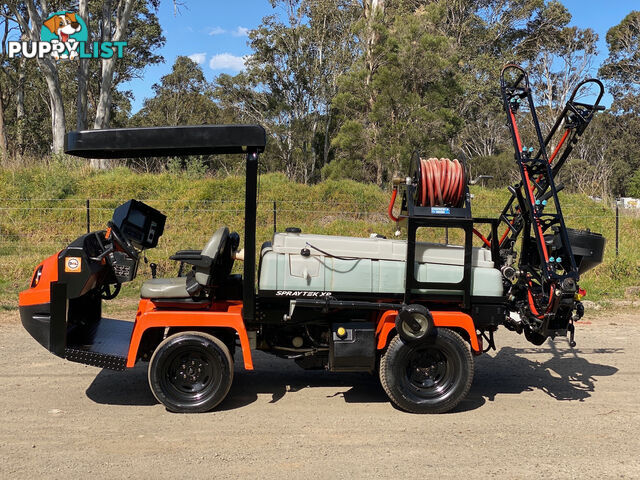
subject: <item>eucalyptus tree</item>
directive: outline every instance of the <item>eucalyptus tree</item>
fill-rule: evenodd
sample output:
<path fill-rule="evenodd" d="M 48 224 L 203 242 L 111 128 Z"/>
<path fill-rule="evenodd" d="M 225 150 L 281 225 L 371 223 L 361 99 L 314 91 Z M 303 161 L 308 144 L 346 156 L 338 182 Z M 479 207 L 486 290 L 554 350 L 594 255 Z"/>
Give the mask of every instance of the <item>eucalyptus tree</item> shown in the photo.
<path fill-rule="evenodd" d="M 21 34 L 17 37 L 30 42 L 40 41 L 40 33 L 44 20 L 53 12 L 63 10 L 78 11 L 87 25 L 89 42 L 112 42 L 126 39 L 127 43 L 122 59 L 114 55 L 107 59 L 79 59 L 77 64 L 73 61 L 58 62 L 47 56 L 37 59 L 38 70 L 46 81 L 48 100 L 48 111 L 51 121 L 51 136 L 42 136 L 40 142 L 50 138 L 52 152 L 57 153 L 62 151 L 65 131 L 71 128 L 87 128 L 89 115 L 93 116 L 93 128 L 103 128 L 108 127 L 115 108 L 126 114 L 128 101 L 125 94 L 116 90 L 118 85 L 140 74 L 146 65 L 162 61 L 162 57 L 154 54 L 155 50 L 164 44 L 161 28 L 154 12 L 158 5 L 158 0 L 143 1 L 127 0 L 107 0 L 99 4 L 95 2 L 90 4 L 85 0 L 77 2 L 58 2 L 54 6 L 45 1 L 28 0 L 24 1 L 10 0 L 7 4 L 8 16 L 20 26 Z M 21 77 L 28 61 L 12 65 L 17 75 Z M 76 109 L 75 121 L 71 122 L 68 113 Z M 24 76 L 18 86 L 18 92 L 23 92 Z M 24 99 L 17 102 L 23 107 Z"/>
<path fill-rule="evenodd" d="M 461 119 L 456 113 L 456 106 L 461 94 L 458 72 L 459 56 L 452 38 L 439 31 L 437 25 L 444 20 L 444 12 L 436 5 L 424 5 L 415 10 L 402 4 L 374 8 L 372 1 L 365 9 L 365 13 L 356 30 L 364 54 L 342 78 L 339 91 L 334 101 L 341 118 L 339 130 L 333 140 L 337 158 L 323 170 L 326 177 L 346 177 L 383 183 L 393 174 L 407 171 L 412 153 L 416 148 L 435 156 L 451 155 L 450 141 L 462 125 Z"/>
<path fill-rule="evenodd" d="M 612 187 L 614 194 L 640 196 L 640 159 L 637 154 L 640 145 L 640 11 L 632 11 L 617 25 L 608 30 L 606 37 L 609 54 L 599 71 L 611 92 L 614 99 L 610 114 L 606 116 L 607 130 L 602 140 L 607 146 L 607 156 L 613 164 Z"/>
<path fill-rule="evenodd" d="M 217 80 L 215 94 L 222 106 L 236 112 L 238 118 L 259 122 L 264 125 L 271 138 L 270 152 L 265 159 L 272 167 L 284 171 L 289 177 L 306 182 L 312 180 L 329 157 L 330 144 L 328 140 L 332 123 L 333 111 L 332 103 L 337 87 L 338 77 L 352 66 L 355 51 L 350 27 L 357 17 L 358 11 L 354 2 L 347 0 L 306 0 L 301 2 L 291 1 L 273 2 L 273 6 L 284 9 L 284 16 L 271 15 L 264 18 L 258 28 L 249 32 L 249 44 L 254 52 L 246 59 L 245 70 L 236 76 L 220 75 Z"/>
<path fill-rule="evenodd" d="M 61 87 L 56 62 L 49 56 L 36 57 L 39 68 L 45 79 L 49 96 L 49 107 L 51 119 L 52 141 L 52 152 L 57 153 L 62 152 L 64 146 L 65 124 L 65 113 Z M 50 12 L 47 2 L 36 3 L 35 0 L 29 0 L 19 1 L 13 0 L 7 3 L 15 20 L 20 26 L 24 38 L 32 42 L 40 42 L 40 31 L 44 20 Z"/>

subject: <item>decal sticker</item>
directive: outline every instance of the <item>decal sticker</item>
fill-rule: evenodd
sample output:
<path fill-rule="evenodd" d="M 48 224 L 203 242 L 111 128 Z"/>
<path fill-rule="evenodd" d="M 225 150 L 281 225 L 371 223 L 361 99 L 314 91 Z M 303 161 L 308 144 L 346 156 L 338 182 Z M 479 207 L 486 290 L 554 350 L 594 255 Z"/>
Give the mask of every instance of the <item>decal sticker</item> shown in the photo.
<path fill-rule="evenodd" d="M 68 273 L 80 273 L 82 269 L 81 264 L 81 257 L 66 257 L 65 260 L 65 272 Z"/>
<path fill-rule="evenodd" d="M 280 291 L 276 291 L 276 296 L 299 297 L 328 297 L 332 296 L 332 292 L 307 291 L 284 291 L 278 290 Z"/>
<path fill-rule="evenodd" d="M 446 207 L 432 207 L 431 209 L 431 213 L 434 214 L 450 214 L 450 208 Z"/>
<path fill-rule="evenodd" d="M 114 272 L 117 277 L 127 277 L 130 275 L 131 267 L 128 265 L 114 265 L 113 268 Z"/>

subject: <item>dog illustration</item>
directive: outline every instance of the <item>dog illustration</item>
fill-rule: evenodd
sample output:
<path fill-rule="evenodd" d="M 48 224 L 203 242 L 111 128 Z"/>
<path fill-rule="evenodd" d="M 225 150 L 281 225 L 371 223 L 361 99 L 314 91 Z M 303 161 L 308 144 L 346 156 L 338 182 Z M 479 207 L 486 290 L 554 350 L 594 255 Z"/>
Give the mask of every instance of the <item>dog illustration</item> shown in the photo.
<path fill-rule="evenodd" d="M 64 43 L 69 42 L 75 42 L 77 41 L 69 36 L 80 31 L 82 27 L 76 18 L 76 13 L 66 12 L 63 14 L 53 16 L 44 22 L 44 26 L 48 28 L 54 35 L 58 36 L 60 42 Z M 55 51 L 51 55 L 56 59 L 61 58 L 65 59 L 68 58 L 73 59 L 79 55 L 76 51 L 71 51 L 70 55 L 66 53 L 66 52 L 60 55 Z"/>

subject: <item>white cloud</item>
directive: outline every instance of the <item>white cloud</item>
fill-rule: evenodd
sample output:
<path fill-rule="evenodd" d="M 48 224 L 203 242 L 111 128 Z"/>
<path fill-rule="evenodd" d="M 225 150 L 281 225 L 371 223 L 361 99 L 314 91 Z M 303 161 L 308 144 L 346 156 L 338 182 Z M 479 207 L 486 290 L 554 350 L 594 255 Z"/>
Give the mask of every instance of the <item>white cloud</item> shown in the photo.
<path fill-rule="evenodd" d="M 212 36 L 226 33 L 226 31 L 220 27 L 218 26 L 210 28 L 209 28 L 207 33 Z"/>
<path fill-rule="evenodd" d="M 232 32 L 232 35 L 235 37 L 239 37 L 248 36 L 249 29 L 245 27 L 239 26 Z"/>
<path fill-rule="evenodd" d="M 203 53 L 194 53 L 188 56 L 190 59 L 199 65 L 204 63 L 206 59 L 206 52 L 201 52 Z"/>
<path fill-rule="evenodd" d="M 245 65 L 246 57 L 236 56 L 229 53 L 224 53 L 215 55 L 210 59 L 209 64 L 210 68 L 214 70 L 218 70 L 222 69 L 226 70 L 239 71 L 243 70 Z"/>

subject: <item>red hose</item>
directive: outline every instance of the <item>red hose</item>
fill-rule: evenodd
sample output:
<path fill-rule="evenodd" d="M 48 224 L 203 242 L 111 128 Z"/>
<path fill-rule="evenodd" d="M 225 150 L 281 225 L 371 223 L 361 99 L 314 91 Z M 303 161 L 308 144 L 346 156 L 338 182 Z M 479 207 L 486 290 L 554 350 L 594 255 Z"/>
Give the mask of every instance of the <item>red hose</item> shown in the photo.
<path fill-rule="evenodd" d="M 543 319 L 545 316 L 541 314 L 537 311 L 531 290 L 531 282 L 529 282 L 529 286 L 527 294 L 528 294 L 528 301 L 530 309 L 534 316 L 539 319 Z M 549 302 L 545 313 L 548 313 L 551 309 L 553 301 L 553 297 L 555 290 L 553 283 L 550 287 L 550 291 Z"/>
<path fill-rule="evenodd" d="M 531 201 L 532 209 L 535 209 L 535 203 L 532 182 L 529 176 L 528 168 L 524 165 L 523 169 L 524 175 L 524 183 L 528 191 Z M 534 216 L 541 244 L 542 252 L 546 263 L 548 263 L 549 257 L 540 222 L 538 217 Z M 509 111 L 519 151 L 522 151 L 521 142 L 515 116 L 512 110 Z"/>
<path fill-rule="evenodd" d="M 393 222 L 398 222 L 398 217 L 393 216 L 393 208 L 396 200 L 398 188 L 394 186 L 392 193 L 391 199 L 388 208 L 388 215 Z"/>
<path fill-rule="evenodd" d="M 430 207 L 441 206 L 445 206 L 458 207 L 462 205 L 464 198 L 464 172 L 461 164 L 456 160 L 431 158 L 427 159 L 420 159 L 421 171 L 422 172 L 420 180 L 418 201 L 420 206 Z"/>
<path fill-rule="evenodd" d="M 525 184 L 532 202 L 532 209 L 535 209 L 532 181 L 529 175 L 528 169 L 525 165 L 523 169 L 524 175 L 523 183 Z M 522 151 L 522 145 L 515 116 L 513 111 L 509 108 L 509 113 L 519 153 Z M 539 219 L 535 217 L 536 228 L 537 228 L 544 258 L 548 264 L 549 259 L 547 249 Z M 531 282 L 529 282 L 529 288 L 527 289 L 528 301 L 530 309 L 533 315 L 539 319 L 545 318 L 536 309 L 531 289 Z M 547 307 L 547 313 L 550 309 L 552 304 L 554 289 L 554 285 L 550 286 L 549 304 Z M 550 159 L 553 159 L 561 146 L 558 146 Z M 500 243 L 504 240 L 509 229 L 507 227 L 507 230 L 503 236 Z M 566 139 L 566 135 L 562 137 L 561 144 Z"/>
<path fill-rule="evenodd" d="M 417 191 L 418 206 L 445 206 L 458 207 L 462 205 L 464 198 L 465 177 L 463 167 L 457 159 L 452 160 L 446 159 L 428 158 L 430 159 L 420 159 L 421 174 Z M 394 186 L 388 208 L 388 217 L 397 223 L 398 219 L 393 213 L 393 209 L 397 196 L 397 187 Z M 473 233 L 481 239 L 486 246 L 491 247 L 491 242 L 474 228 Z"/>
<path fill-rule="evenodd" d="M 491 248 L 491 242 L 477 230 L 474 227 L 473 232 L 476 236 L 477 236 L 484 242 L 487 247 Z"/>
<path fill-rule="evenodd" d="M 549 164 L 551 164 L 555 158 L 560 149 L 564 143 L 569 134 L 572 130 L 571 128 L 568 128 L 563 135 L 556 148 L 552 154 L 549 158 Z"/>
<path fill-rule="evenodd" d="M 561 138 L 559 142 L 551 156 L 549 157 L 548 162 L 550 166 L 560 150 L 566 139 L 571 131 L 571 129 L 567 129 Z M 541 174 L 536 181 L 536 183 L 541 183 L 539 182 L 543 179 L 543 175 Z"/>

